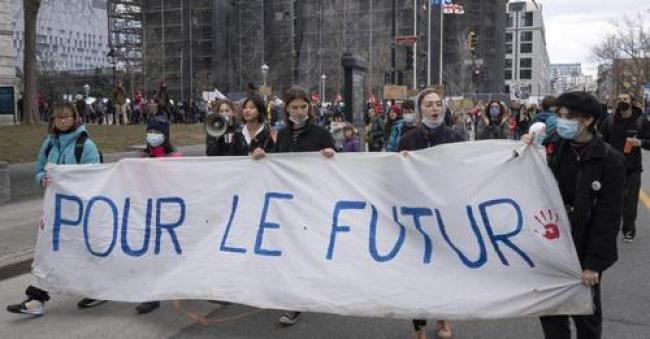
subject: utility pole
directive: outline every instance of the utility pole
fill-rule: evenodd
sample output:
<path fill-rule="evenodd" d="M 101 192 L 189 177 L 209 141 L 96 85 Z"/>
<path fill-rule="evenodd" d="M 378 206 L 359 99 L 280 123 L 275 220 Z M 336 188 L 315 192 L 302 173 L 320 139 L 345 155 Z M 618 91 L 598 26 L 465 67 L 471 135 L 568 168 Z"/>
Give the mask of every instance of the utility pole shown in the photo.
<path fill-rule="evenodd" d="M 426 80 L 427 87 L 431 87 L 431 44 L 431 35 L 432 13 L 431 15 L 432 7 L 432 0 L 428 0 L 427 9 L 427 66 L 427 82 Z"/>
<path fill-rule="evenodd" d="M 162 77 L 165 78 L 166 76 L 166 70 L 165 63 L 166 65 L 165 44 L 165 20 L 164 15 L 165 17 L 164 4 L 164 0 L 160 0 L 161 12 L 161 36 L 162 56 L 161 60 L 162 68 Z"/>
<path fill-rule="evenodd" d="M 368 95 L 371 96 L 372 94 L 372 85 L 373 63 L 373 28 L 374 30 L 373 23 L 373 4 L 374 0 L 370 0 L 370 21 L 369 44 L 369 54 L 368 61 L 369 59 L 368 78 Z"/>
<path fill-rule="evenodd" d="M 391 54 L 391 71 L 390 80 L 391 84 L 395 84 L 396 82 L 396 41 L 395 43 L 396 35 L 396 17 L 397 13 L 396 8 L 397 4 L 396 3 L 397 0 L 393 0 L 392 5 L 392 31 Z"/>
<path fill-rule="evenodd" d="M 440 33 L 439 56 L 439 79 L 438 84 L 441 85 L 443 84 L 443 59 L 444 55 L 443 51 L 444 41 L 444 3 L 441 2 L 440 7 Z"/>
<path fill-rule="evenodd" d="M 194 93 L 193 88 L 193 79 L 194 75 L 193 66 L 193 40 L 192 36 L 193 26 L 193 19 L 192 0 L 189 0 L 189 56 L 189 64 L 190 70 L 189 74 L 190 86 L 190 99 L 191 101 Z"/>
<path fill-rule="evenodd" d="M 416 40 L 413 45 L 413 89 L 417 89 L 417 39 L 418 11 L 417 0 L 414 0 L 413 4 L 414 8 L 414 35 L 416 38 Z"/>

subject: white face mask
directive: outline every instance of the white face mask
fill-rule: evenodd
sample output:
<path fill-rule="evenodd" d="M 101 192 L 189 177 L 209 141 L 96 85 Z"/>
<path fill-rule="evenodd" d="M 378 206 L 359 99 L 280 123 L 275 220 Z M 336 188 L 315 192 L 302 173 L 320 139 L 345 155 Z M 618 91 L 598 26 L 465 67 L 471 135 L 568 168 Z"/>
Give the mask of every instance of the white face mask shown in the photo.
<path fill-rule="evenodd" d="M 146 139 L 148 144 L 152 146 L 153 147 L 157 147 L 163 144 L 165 140 L 165 136 L 163 134 L 153 133 L 147 133 Z"/>
<path fill-rule="evenodd" d="M 291 121 L 296 125 L 298 126 L 302 126 L 308 119 L 308 116 L 303 116 L 302 119 L 298 119 L 290 116 L 289 119 Z"/>
<path fill-rule="evenodd" d="M 424 125 L 432 129 L 435 128 L 436 128 L 442 125 L 443 121 L 442 119 L 434 120 L 429 117 L 423 117 L 422 122 Z"/>
<path fill-rule="evenodd" d="M 405 113 L 403 116 L 404 121 L 408 124 L 410 124 L 414 122 L 415 120 L 415 113 Z"/>

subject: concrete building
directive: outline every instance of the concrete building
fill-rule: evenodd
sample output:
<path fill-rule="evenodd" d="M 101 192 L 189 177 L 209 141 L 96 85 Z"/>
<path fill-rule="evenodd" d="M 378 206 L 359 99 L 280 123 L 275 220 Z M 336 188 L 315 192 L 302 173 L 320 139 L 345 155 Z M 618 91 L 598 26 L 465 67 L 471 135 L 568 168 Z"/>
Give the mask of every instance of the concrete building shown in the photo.
<path fill-rule="evenodd" d="M 59 0 L 55 1 L 42 1 L 37 22 L 37 60 L 41 68 L 48 71 L 75 70 L 85 70 L 106 67 L 110 64 L 107 56 L 108 50 L 107 8 L 105 0 Z M 24 45 L 23 0 L 11 0 L 12 10 L 11 28 L 13 32 L 13 43 L 17 53 L 16 65 L 22 70 Z"/>
<path fill-rule="evenodd" d="M 215 29 L 215 22 L 224 15 L 217 7 L 229 7 L 229 1 L 204 0 L 143 0 L 144 21 L 144 62 L 145 86 L 148 94 L 152 94 L 159 86 L 160 79 L 165 79 L 170 97 L 176 101 L 200 97 L 201 92 L 213 88 L 213 62 L 222 62 L 215 55 L 221 52 L 214 48 L 214 42 L 219 33 Z"/>
<path fill-rule="evenodd" d="M 596 81 L 593 76 L 583 74 L 581 64 L 551 64 L 550 69 L 551 76 L 550 78 L 554 94 L 558 95 L 568 91 L 582 91 L 595 92 L 597 88 Z"/>
<path fill-rule="evenodd" d="M 527 99 L 532 96 L 537 98 L 552 93 L 549 56 L 546 45 L 546 35 L 544 23 L 542 5 L 536 0 L 528 0 L 524 1 L 509 1 L 507 12 L 508 21 L 505 36 L 506 55 L 505 64 L 505 85 L 511 95 L 511 99 Z"/>
<path fill-rule="evenodd" d="M 17 115 L 15 102 L 16 102 L 18 94 L 16 90 L 16 55 L 12 40 L 11 13 L 11 0 L 0 0 L 0 124 L 14 122 L 14 119 L 20 119 Z"/>
<path fill-rule="evenodd" d="M 249 81 L 262 85 L 265 79 L 276 95 L 291 84 L 299 84 L 314 92 L 320 91 L 322 75 L 325 75 L 325 100 L 329 101 L 343 86 L 343 71 L 340 58 L 345 50 L 367 59 L 369 70 L 366 83 L 369 91 L 381 97 L 384 84 L 396 84 L 412 87 L 415 82 L 417 87 L 427 84 L 427 44 L 430 37 L 431 46 L 431 84 L 438 84 L 439 46 L 439 8 L 434 8 L 431 14 L 431 37 L 428 36 L 428 1 L 363 0 L 355 1 L 336 0 L 298 1 L 285 0 L 253 1 L 236 0 L 226 5 L 218 12 L 216 41 L 215 84 L 225 92 L 241 91 Z M 466 39 L 469 30 L 474 31 L 482 42 L 479 46 L 476 58 L 481 59 L 483 75 L 478 90 L 482 93 L 503 93 L 503 79 L 505 19 L 504 15 L 506 0 L 457 0 L 465 6 L 465 15 L 445 15 L 444 63 L 443 70 L 445 86 L 449 95 L 474 94 L 477 86 L 471 81 L 473 66 Z M 413 36 L 417 29 L 417 51 L 414 64 L 413 46 L 394 44 L 395 37 Z M 264 63 L 271 68 L 267 77 L 262 74 L 261 67 Z M 417 27 L 413 26 L 417 17 Z"/>

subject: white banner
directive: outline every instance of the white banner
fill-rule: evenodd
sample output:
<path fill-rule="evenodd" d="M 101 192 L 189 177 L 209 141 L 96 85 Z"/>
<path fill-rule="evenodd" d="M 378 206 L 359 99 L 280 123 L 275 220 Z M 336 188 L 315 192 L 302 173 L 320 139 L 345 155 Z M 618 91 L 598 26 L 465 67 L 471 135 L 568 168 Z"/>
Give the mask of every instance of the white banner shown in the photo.
<path fill-rule="evenodd" d="M 571 237 L 569 224 L 556 183 L 539 152 L 510 140 L 442 145 L 405 156 L 397 153 L 347 153 L 328 159 L 317 153 L 276 154 L 256 162 L 247 157 L 154 159 L 126 159 L 114 164 L 52 167 L 49 172 L 53 179 L 44 199 L 44 228 L 39 235 L 34 271 L 37 287 L 100 299 L 132 302 L 177 299 L 217 299 L 259 307 L 377 317 L 462 319 L 516 317 L 549 314 L 582 314 L 591 312 L 590 290 L 581 284 L 580 268 Z"/>

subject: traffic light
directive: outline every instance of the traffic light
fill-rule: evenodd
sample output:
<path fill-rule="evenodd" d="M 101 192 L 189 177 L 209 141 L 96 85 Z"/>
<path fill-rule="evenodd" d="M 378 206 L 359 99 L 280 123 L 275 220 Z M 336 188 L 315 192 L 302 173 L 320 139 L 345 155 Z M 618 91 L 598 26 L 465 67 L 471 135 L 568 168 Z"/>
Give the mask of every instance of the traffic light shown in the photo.
<path fill-rule="evenodd" d="M 477 68 L 473 70 L 472 74 L 472 78 L 473 82 L 478 83 L 480 82 L 481 78 L 481 70 Z"/>
<path fill-rule="evenodd" d="M 469 49 L 474 56 L 478 47 L 478 38 L 476 32 L 472 31 L 471 30 L 468 34 L 468 44 Z"/>

